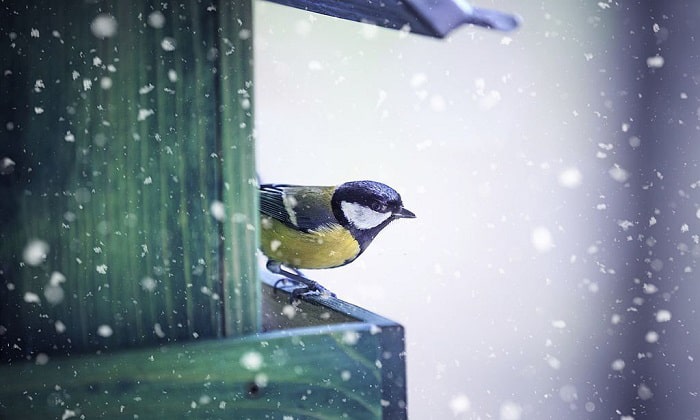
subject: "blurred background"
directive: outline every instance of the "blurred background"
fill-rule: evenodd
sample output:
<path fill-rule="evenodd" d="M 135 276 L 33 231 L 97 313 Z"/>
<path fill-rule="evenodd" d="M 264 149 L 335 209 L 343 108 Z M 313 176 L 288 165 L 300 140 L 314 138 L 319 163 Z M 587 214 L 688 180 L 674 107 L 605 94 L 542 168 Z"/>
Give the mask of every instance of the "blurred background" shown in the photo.
<path fill-rule="evenodd" d="M 513 12 L 524 18 L 521 29 L 507 34 L 464 26 L 443 41 L 336 19 L 263 2 L 255 2 L 256 127 L 258 170 L 263 181 L 330 186 L 351 180 L 370 179 L 389 184 L 401 193 L 405 204 L 419 218 L 398 221 L 382 232 L 360 259 L 344 268 L 306 273 L 345 300 L 395 320 L 406 327 L 410 417 L 415 419 L 666 418 L 700 418 L 698 354 L 697 265 L 700 219 L 697 188 L 700 184 L 698 133 L 700 65 L 695 40 L 700 9 L 691 2 L 557 2 L 481 1 L 478 5 Z"/>

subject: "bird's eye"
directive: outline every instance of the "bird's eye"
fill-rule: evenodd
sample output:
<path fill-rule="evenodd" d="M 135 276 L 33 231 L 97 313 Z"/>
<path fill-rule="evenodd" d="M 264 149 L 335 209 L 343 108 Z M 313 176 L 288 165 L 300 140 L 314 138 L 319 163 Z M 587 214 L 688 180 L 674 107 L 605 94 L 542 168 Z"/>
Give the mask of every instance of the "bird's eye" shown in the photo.
<path fill-rule="evenodd" d="M 371 204 L 371 209 L 377 212 L 379 212 L 383 210 L 383 206 L 379 203 L 377 202 L 375 202 Z"/>

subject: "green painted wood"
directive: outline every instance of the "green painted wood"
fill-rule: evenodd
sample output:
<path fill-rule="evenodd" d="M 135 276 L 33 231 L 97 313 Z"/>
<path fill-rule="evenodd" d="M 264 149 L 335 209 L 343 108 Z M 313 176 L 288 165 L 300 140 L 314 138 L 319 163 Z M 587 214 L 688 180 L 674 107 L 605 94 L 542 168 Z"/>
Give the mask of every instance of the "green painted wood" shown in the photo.
<path fill-rule="evenodd" d="M 376 346 L 380 356 L 378 366 L 381 378 L 381 398 L 380 403 L 383 419 L 407 419 L 405 340 L 403 327 L 395 322 L 376 314 L 333 297 L 311 295 L 291 304 L 289 299 L 293 286 L 275 287 L 278 277 L 266 271 L 261 270 L 263 286 L 263 326 L 266 331 L 280 330 L 292 334 L 314 327 L 327 328 L 354 322 L 360 322 L 369 327 L 370 333 L 376 335 Z M 326 356 L 328 349 L 319 346 L 315 351 Z M 332 356 L 328 355 L 329 361 L 333 363 Z M 321 368 L 327 366 L 320 363 Z M 325 363 L 325 359 L 318 362 Z"/>
<path fill-rule="evenodd" d="M 15 361 L 0 365 L 0 377 L 9 379 L 0 383 L 0 418 L 58 418 L 74 416 L 117 418 L 252 418 L 337 419 L 406 418 L 405 362 L 403 328 L 392 321 L 337 299 L 310 299 L 297 303 L 291 313 L 288 290 L 273 290 L 274 277 L 264 276 L 264 311 L 269 322 L 266 326 L 273 329 L 289 321 L 306 323 L 306 328 L 284 328 L 241 338 L 172 343 L 159 347 L 66 357 L 43 355 L 29 361 Z"/>
<path fill-rule="evenodd" d="M 395 344 L 403 347 L 402 329 L 394 324 L 382 327 L 364 322 L 334 324 L 270 332 L 237 339 L 210 340 L 194 343 L 170 344 L 162 347 L 88 356 L 41 358 L 28 362 L 18 361 L 0 366 L 0 377 L 13 379 L 0 385 L 0 418 L 58 418 L 70 416 L 118 418 L 252 418 L 338 419 L 406 418 L 405 381 L 397 385 L 405 370 L 403 352 L 388 352 L 387 341 L 397 339 L 395 333 L 400 332 L 401 337 Z"/>
<path fill-rule="evenodd" d="M 381 417 L 381 379 L 380 370 L 381 358 L 376 335 L 365 325 L 346 325 L 325 330 L 291 335 L 278 333 L 236 340 L 215 340 L 183 346 L 171 345 L 156 349 L 147 349 L 97 356 L 51 359 L 44 365 L 28 363 L 0 367 L 0 376 L 15 379 L 0 388 L 0 415 L 4 418 L 59 418 L 72 411 L 78 417 L 127 418 L 178 418 L 195 417 L 262 418 L 266 415 L 291 415 L 295 418 L 336 418 L 345 413 L 349 418 L 368 419 Z M 327 352 L 318 353 L 321 347 Z"/>
<path fill-rule="evenodd" d="M 3 70 L 0 91 L 0 262 L 0 418 L 192 418 L 392 418 L 406 418 L 405 367 L 402 326 L 336 299 L 308 298 L 295 307 L 289 304 L 288 290 L 274 291 L 267 276 L 263 291 L 256 276 L 257 202 L 252 131 L 252 65 L 250 1 L 121 2 L 116 0 L 97 2 L 39 0 L 35 2 L 0 2 L 0 60 Z"/>
<path fill-rule="evenodd" d="M 260 306 L 247 304 L 252 300 L 256 302 L 260 301 L 260 284 L 257 277 L 256 252 L 259 239 L 258 228 L 259 222 L 258 209 L 257 176 L 255 170 L 252 104 L 253 96 L 252 5 L 250 1 L 221 2 L 219 6 L 218 25 L 226 36 L 219 37 L 220 72 L 219 83 L 220 104 L 226 104 L 220 108 L 219 124 L 221 143 L 220 155 L 223 177 L 222 200 L 229 213 L 223 224 L 223 256 L 232 256 L 248 264 L 226 264 L 223 270 L 223 291 L 226 319 L 224 324 L 226 336 L 257 332 L 259 328 Z M 251 189 L 255 189 L 255 193 L 251 194 Z"/>
<path fill-rule="evenodd" d="M 249 1 L 147 1 L 134 3 L 114 0 L 97 2 L 40 0 L 31 2 L 5 1 L 0 4 L 0 54 L 3 74 L 0 80 L 0 227 L 0 352 L 4 360 L 44 353 L 69 353 L 154 344 L 197 337 L 237 336 L 259 330 L 259 284 L 255 277 L 257 211 L 252 133 L 252 99 L 251 6 Z M 214 219 L 211 209 L 224 202 L 226 217 Z"/>

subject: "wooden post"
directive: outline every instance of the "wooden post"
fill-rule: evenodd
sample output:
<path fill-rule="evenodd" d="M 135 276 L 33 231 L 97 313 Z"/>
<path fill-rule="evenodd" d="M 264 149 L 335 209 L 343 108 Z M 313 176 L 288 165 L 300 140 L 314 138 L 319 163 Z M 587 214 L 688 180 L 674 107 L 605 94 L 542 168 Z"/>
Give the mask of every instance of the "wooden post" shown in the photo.
<path fill-rule="evenodd" d="M 259 291 L 255 261 L 257 214 L 252 129 L 252 46 L 250 1 L 113 2 L 5 2 L 0 13 L 2 24 L 0 98 L 3 120 L 0 129 L 0 160 L 5 161 L 0 179 L 0 276 L 0 348 L 4 360 L 46 353 L 70 353 L 197 338 L 242 335 L 260 330 Z"/>

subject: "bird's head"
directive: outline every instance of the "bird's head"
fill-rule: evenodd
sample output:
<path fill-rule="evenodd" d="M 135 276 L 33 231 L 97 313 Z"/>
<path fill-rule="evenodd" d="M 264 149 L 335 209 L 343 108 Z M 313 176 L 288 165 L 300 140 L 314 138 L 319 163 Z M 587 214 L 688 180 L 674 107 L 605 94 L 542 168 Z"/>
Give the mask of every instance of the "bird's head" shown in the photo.
<path fill-rule="evenodd" d="M 332 198 L 332 206 L 335 217 L 345 228 L 349 229 L 358 240 L 363 248 L 367 246 L 377 233 L 392 221 L 399 218 L 416 218 L 415 214 L 404 208 L 400 195 L 392 188 L 382 183 L 371 181 L 355 181 L 345 183 L 336 188 Z"/>

